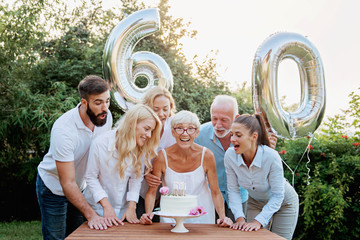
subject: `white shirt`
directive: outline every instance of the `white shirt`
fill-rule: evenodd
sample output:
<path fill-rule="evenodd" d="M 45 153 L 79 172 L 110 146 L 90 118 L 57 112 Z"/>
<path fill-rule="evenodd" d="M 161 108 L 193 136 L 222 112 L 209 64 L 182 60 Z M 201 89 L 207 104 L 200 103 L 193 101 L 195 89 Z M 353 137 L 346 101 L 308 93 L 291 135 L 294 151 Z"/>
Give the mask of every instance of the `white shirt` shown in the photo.
<path fill-rule="evenodd" d="M 68 111 L 55 121 L 51 131 L 50 147 L 48 152 L 38 166 L 38 172 L 45 185 L 50 189 L 53 194 L 64 196 L 63 190 L 61 186 L 55 161 L 66 162 L 74 162 L 75 168 L 75 180 L 81 191 L 83 191 L 86 186 L 84 178 L 84 174 L 86 170 L 87 161 L 89 148 L 91 143 L 94 138 L 111 129 L 112 125 L 112 116 L 109 110 L 108 112 L 106 125 L 99 127 L 95 127 L 93 131 L 86 127 L 80 116 L 79 109 L 80 103 L 76 107 Z"/>
<path fill-rule="evenodd" d="M 172 134 L 171 130 L 171 123 L 172 117 L 170 117 L 165 121 L 164 126 L 164 131 L 162 136 L 161 137 L 159 145 L 157 149 L 157 152 L 161 151 L 161 150 L 171 146 L 172 145 L 176 143 L 176 139 L 175 138 Z"/>
<path fill-rule="evenodd" d="M 142 175 L 137 179 L 135 171 L 130 159 L 126 159 L 128 166 L 125 172 L 123 180 L 120 178 L 119 169 L 117 166 L 118 162 L 118 155 L 115 146 L 115 142 L 116 130 L 111 130 L 95 139 L 91 145 L 89 153 L 88 165 L 85 176 L 87 187 L 84 194 L 88 202 L 97 213 L 101 216 L 103 216 L 103 209 L 99 202 L 102 199 L 106 197 L 114 209 L 118 218 L 122 217 L 128 206 L 128 202 L 131 201 L 137 202 L 139 197 L 139 193 L 143 177 Z M 144 162 L 142 158 L 142 173 L 144 166 Z"/>
<path fill-rule="evenodd" d="M 162 136 L 161 137 L 159 145 L 156 151 L 158 152 L 176 143 L 176 139 L 175 138 L 172 134 L 171 129 L 171 123 L 172 117 L 170 117 L 165 121 L 164 126 L 164 131 Z M 144 180 L 142 183 L 141 189 L 140 193 L 141 197 L 145 199 L 145 197 L 149 187 L 145 179 Z M 159 196 L 159 193 L 157 193 L 157 196 Z M 153 161 L 155 159 L 152 159 L 152 163 Z"/>
<path fill-rule="evenodd" d="M 263 145 L 259 145 L 254 159 L 249 168 L 245 164 L 241 154 L 236 154 L 234 148 L 232 147 L 227 150 L 224 158 L 227 177 L 227 184 L 230 207 L 236 219 L 240 217 L 245 217 L 242 207 L 240 191 L 239 186 L 248 190 L 249 196 L 256 200 L 267 202 L 260 213 L 254 218 L 264 226 L 268 224 L 273 214 L 279 210 L 284 198 L 284 186 L 285 182 L 282 163 L 280 156 L 275 150 Z"/>

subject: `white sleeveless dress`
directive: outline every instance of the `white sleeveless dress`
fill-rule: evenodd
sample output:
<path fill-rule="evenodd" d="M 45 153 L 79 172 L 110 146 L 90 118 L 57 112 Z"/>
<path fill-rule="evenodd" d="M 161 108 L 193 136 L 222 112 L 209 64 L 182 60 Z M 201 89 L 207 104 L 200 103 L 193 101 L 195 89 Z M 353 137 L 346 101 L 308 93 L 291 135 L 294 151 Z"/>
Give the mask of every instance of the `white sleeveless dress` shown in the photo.
<path fill-rule="evenodd" d="M 169 167 L 166 152 L 164 149 L 162 151 L 164 155 L 166 164 L 166 170 L 164 178 L 164 186 L 168 186 L 170 191 L 168 192 L 173 192 L 173 182 L 185 182 L 186 186 L 186 195 L 198 195 L 198 204 L 203 207 L 207 213 L 205 215 L 195 218 L 187 218 L 184 223 L 190 223 L 215 224 L 215 210 L 210 191 L 207 178 L 204 171 L 203 164 L 203 160 L 206 149 L 204 146 L 201 158 L 201 165 L 196 169 L 194 171 L 181 173 L 176 172 Z M 160 222 L 171 223 L 175 223 L 175 219 L 160 217 Z"/>

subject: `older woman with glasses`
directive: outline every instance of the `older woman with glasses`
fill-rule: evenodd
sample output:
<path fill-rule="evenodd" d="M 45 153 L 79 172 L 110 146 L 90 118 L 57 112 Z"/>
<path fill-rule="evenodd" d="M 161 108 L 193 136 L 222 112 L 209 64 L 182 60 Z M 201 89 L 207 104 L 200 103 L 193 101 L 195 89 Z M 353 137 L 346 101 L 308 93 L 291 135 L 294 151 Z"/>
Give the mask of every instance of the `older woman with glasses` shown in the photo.
<path fill-rule="evenodd" d="M 221 226 L 228 226 L 232 224 L 231 220 L 225 216 L 225 212 L 222 195 L 219 189 L 216 171 L 216 166 L 213 152 L 193 142 L 198 135 L 200 124 L 198 117 L 194 113 L 187 111 L 182 111 L 175 115 L 171 122 L 172 134 L 176 140 L 175 144 L 159 152 L 153 163 L 153 174 L 163 179 L 163 185 L 168 186 L 171 192 L 173 192 L 174 182 L 184 182 L 186 185 L 186 195 L 198 195 L 199 205 L 204 207 L 206 214 L 197 218 L 190 218 L 186 219 L 185 223 L 215 223 L 215 217 L 214 204 L 219 217 L 217 223 Z M 145 199 L 145 205 L 146 213 L 141 216 L 140 223 L 145 224 L 151 224 L 152 222 L 154 204 L 157 188 L 150 186 Z M 170 218 L 161 218 L 160 222 L 175 222 Z"/>

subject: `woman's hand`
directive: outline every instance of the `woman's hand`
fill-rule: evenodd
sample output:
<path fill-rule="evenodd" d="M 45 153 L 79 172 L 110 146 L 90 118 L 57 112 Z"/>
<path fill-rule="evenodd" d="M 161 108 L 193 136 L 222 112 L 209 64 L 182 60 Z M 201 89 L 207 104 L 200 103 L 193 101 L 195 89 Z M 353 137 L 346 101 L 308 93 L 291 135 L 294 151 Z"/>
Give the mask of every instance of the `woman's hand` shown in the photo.
<path fill-rule="evenodd" d="M 146 181 L 150 187 L 156 187 L 160 185 L 161 183 L 161 179 L 158 177 L 152 174 L 152 171 L 150 172 L 146 175 L 144 177 Z"/>
<path fill-rule="evenodd" d="M 152 224 L 152 219 L 154 215 L 154 213 L 147 214 L 145 213 L 141 216 L 140 221 L 140 223 L 143 224 L 147 225 L 148 224 Z"/>
<path fill-rule="evenodd" d="M 231 229 L 238 230 L 236 229 L 242 230 L 243 227 L 246 223 L 244 218 L 243 217 L 239 217 L 236 221 L 236 222 L 230 226 Z"/>
<path fill-rule="evenodd" d="M 241 230 L 246 231 L 251 231 L 255 230 L 256 231 L 260 229 L 262 225 L 256 220 L 254 220 L 254 221 L 250 223 L 246 223 L 242 228 Z"/>
<path fill-rule="evenodd" d="M 108 226 L 113 226 L 113 224 L 117 226 L 120 224 L 120 225 L 124 225 L 125 224 L 121 221 L 123 220 L 118 219 L 116 215 L 114 210 L 111 205 L 103 208 L 103 213 L 105 221 L 106 222 Z"/>
<path fill-rule="evenodd" d="M 227 217 L 223 218 L 217 219 L 217 222 L 218 226 L 223 227 L 228 227 L 232 225 L 233 223 L 231 219 Z"/>
<path fill-rule="evenodd" d="M 122 217 L 121 221 L 123 221 L 126 217 L 127 222 L 132 223 L 140 223 L 140 222 L 136 215 L 136 202 L 130 200 L 129 205 L 126 211 Z"/>

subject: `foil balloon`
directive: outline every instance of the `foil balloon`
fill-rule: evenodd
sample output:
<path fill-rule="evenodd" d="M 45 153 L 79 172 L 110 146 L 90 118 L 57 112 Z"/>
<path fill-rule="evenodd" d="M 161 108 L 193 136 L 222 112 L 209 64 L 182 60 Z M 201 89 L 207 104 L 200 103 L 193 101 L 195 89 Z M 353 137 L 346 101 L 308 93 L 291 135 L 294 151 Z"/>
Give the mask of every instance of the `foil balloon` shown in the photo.
<path fill-rule="evenodd" d="M 325 81 L 323 67 L 319 52 L 311 42 L 305 37 L 299 34 L 293 33 L 282 32 L 271 35 L 257 50 L 253 63 L 252 76 L 253 103 L 256 112 L 261 113 L 270 125 L 271 129 L 278 137 L 289 138 L 301 137 L 311 135 L 319 127 L 324 115 L 326 102 L 325 89 Z M 288 112 L 283 109 L 280 102 L 278 92 L 278 83 L 277 78 L 279 65 L 283 59 L 290 59 L 296 62 L 299 70 L 301 91 L 300 103 L 298 109 L 293 112 Z"/>
<path fill-rule="evenodd" d="M 126 111 L 134 104 L 140 101 L 147 90 L 155 85 L 160 85 L 172 91 L 173 83 L 173 78 L 171 70 L 163 58 L 156 54 L 151 52 L 143 51 L 133 53 L 133 49 L 140 40 L 145 37 L 160 30 L 160 19 L 158 10 L 154 8 L 138 11 L 130 15 L 123 20 L 113 29 L 108 38 L 104 49 L 103 64 L 104 78 L 109 81 L 111 87 L 111 91 L 114 98 L 119 107 Z M 135 82 L 138 77 L 145 77 L 147 80 L 147 85 L 142 88 L 138 87 Z"/>

